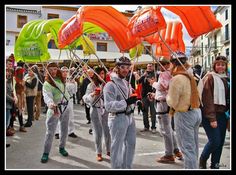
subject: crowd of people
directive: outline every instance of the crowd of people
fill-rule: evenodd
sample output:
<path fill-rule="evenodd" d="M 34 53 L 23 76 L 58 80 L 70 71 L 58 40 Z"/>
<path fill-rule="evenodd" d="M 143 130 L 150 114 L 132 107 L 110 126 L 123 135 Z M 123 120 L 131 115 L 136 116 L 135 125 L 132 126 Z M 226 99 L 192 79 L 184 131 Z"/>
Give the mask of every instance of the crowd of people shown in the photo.
<path fill-rule="evenodd" d="M 227 69 L 228 59 L 223 56 L 217 56 L 212 66 L 214 70 L 204 73 L 200 65 L 191 66 L 184 52 L 175 52 L 170 58 L 160 57 L 158 71 L 154 71 L 155 65 L 151 63 L 147 64 L 147 68 L 142 75 L 136 71 L 131 71 L 131 61 L 126 57 L 122 56 L 116 60 L 116 67 L 109 72 L 101 66 L 97 66 L 92 69 L 84 69 L 82 76 L 76 68 L 71 69 L 65 66 L 60 67 L 57 63 L 49 62 L 44 70 L 36 65 L 19 64 L 14 68 L 11 58 L 7 59 L 6 66 L 6 136 L 15 135 L 14 122 L 18 116 L 20 132 L 27 132 L 27 127 L 31 127 L 36 119 L 40 119 L 41 106 L 45 106 L 46 118 L 46 129 L 41 160 L 42 164 L 48 162 L 53 138 L 60 139 L 59 152 L 62 156 L 70 155 L 66 149 L 67 136 L 77 138 L 75 131 L 73 106 L 76 102 L 84 105 L 86 114 L 87 124 L 92 124 L 89 133 L 93 135 L 97 161 L 103 161 L 102 146 L 104 137 L 106 155 L 110 157 L 112 169 L 131 169 L 135 154 L 136 140 L 136 130 L 134 114 L 135 107 L 138 106 L 138 113 L 143 115 L 143 129 L 139 132 L 146 132 L 151 131 L 154 135 L 157 131 L 157 122 L 160 128 L 160 134 L 163 138 L 165 153 L 155 161 L 159 163 L 175 163 L 175 159 L 183 160 L 185 169 L 206 169 L 208 160 L 211 155 L 211 169 L 218 169 L 225 139 L 226 131 L 230 129 L 229 119 L 230 101 L 230 84 Z M 208 141 L 199 157 L 198 137 L 200 125 L 204 128 Z M 24 125 L 23 116 L 27 112 L 27 120 Z M 149 118 L 152 120 L 150 125 Z"/>

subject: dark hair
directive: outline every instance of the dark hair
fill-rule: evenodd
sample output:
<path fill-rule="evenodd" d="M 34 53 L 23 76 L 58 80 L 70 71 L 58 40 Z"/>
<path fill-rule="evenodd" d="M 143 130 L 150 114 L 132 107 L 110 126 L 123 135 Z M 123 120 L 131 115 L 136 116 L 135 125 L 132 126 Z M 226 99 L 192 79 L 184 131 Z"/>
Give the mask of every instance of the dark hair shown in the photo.
<path fill-rule="evenodd" d="M 187 60 L 187 58 L 186 57 L 182 57 L 177 59 L 172 59 L 170 61 L 173 64 L 177 65 L 178 66 L 181 65 L 181 63 L 183 64 L 185 64 Z M 179 61 L 181 61 L 179 62 Z M 180 62 L 182 62 L 180 63 Z M 178 59 L 179 59 L 179 60 Z"/>
<path fill-rule="evenodd" d="M 104 71 L 105 75 L 106 78 L 106 71 L 104 67 L 96 66 L 95 65 L 94 70 L 97 74 L 100 74 L 100 72 Z M 95 73 L 93 77 L 94 78 L 92 78 L 96 86 L 102 83 L 101 80 L 100 81 L 98 77 Z"/>
<path fill-rule="evenodd" d="M 124 65 L 131 65 L 131 63 L 130 59 L 124 56 L 121 57 L 117 59 L 116 60 L 116 64 L 117 66 Z"/>
<path fill-rule="evenodd" d="M 146 78 L 150 79 L 155 77 L 155 76 L 154 72 L 149 72 L 146 77 Z"/>

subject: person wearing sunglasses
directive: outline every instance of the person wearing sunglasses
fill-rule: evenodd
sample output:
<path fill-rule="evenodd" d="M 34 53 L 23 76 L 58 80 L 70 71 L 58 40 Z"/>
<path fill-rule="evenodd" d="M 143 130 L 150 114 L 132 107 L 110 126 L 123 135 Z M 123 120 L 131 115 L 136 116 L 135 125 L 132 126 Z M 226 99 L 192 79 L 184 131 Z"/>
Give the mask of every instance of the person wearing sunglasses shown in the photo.
<path fill-rule="evenodd" d="M 128 74 L 131 65 L 131 61 L 126 57 L 123 56 L 116 60 L 117 76 L 113 76 L 111 81 L 106 84 L 103 91 L 104 97 L 104 101 L 105 109 L 109 112 L 108 121 L 108 125 L 110 130 L 111 138 L 111 167 L 114 169 L 131 169 L 135 151 L 136 139 L 136 132 L 135 121 L 133 115 L 134 109 L 134 105 L 137 100 L 137 96 L 132 94 L 132 88 L 130 84 L 125 79 Z"/>
<path fill-rule="evenodd" d="M 200 98 L 195 79 L 191 70 L 191 67 L 187 60 L 188 60 L 187 56 L 182 51 L 177 51 L 171 55 L 171 59 L 170 60 L 172 64 L 171 71 L 170 70 L 172 77 L 169 84 L 169 89 L 166 97 L 166 101 L 170 109 L 169 114 L 173 115 L 174 119 L 175 127 L 176 134 L 180 149 L 183 154 L 184 162 L 184 169 L 198 169 L 198 148 L 199 150 L 198 143 L 199 145 L 198 136 L 199 126 L 201 122 Z"/>

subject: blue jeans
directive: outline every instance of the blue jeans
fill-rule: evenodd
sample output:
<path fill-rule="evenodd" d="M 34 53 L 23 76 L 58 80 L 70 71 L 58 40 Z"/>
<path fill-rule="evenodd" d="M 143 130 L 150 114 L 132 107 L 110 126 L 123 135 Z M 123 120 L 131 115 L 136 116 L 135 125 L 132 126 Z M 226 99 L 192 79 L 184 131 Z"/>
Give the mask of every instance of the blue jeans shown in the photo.
<path fill-rule="evenodd" d="M 11 117 L 11 114 L 10 109 L 6 109 L 6 130 L 9 125 Z"/>
<path fill-rule="evenodd" d="M 206 160 L 208 159 L 211 154 L 211 168 L 214 169 L 219 169 L 220 158 L 222 153 L 223 146 L 224 144 L 226 131 L 227 121 L 225 114 L 226 113 L 218 113 L 216 114 L 217 124 L 217 128 L 211 128 L 209 120 L 205 117 L 203 115 L 202 120 L 202 125 L 205 131 L 208 138 L 208 142 L 205 146 L 203 150 L 201 155 L 201 159 Z"/>

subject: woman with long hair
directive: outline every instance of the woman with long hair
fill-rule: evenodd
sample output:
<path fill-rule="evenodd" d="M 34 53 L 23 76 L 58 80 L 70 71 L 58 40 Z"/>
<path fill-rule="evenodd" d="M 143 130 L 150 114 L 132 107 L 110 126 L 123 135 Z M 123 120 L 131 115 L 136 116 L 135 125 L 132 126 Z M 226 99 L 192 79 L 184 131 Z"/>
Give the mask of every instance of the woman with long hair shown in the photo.
<path fill-rule="evenodd" d="M 84 102 L 88 104 L 92 107 L 91 114 L 91 120 L 94 132 L 95 148 L 96 148 L 97 156 L 97 161 L 102 161 L 102 136 L 104 135 L 107 154 L 109 157 L 110 155 L 110 146 L 111 142 L 108 124 L 108 113 L 105 109 L 104 107 L 103 92 L 104 83 L 103 83 L 102 79 L 105 80 L 105 69 L 101 67 L 97 67 L 96 66 L 95 71 L 99 76 L 98 78 L 98 76 L 94 74 L 93 79 L 93 80 L 88 86 L 85 94 L 83 97 Z"/>
<path fill-rule="evenodd" d="M 63 156 L 68 156 L 68 152 L 65 149 L 68 131 L 68 124 L 70 112 L 71 111 L 69 107 L 68 106 L 69 95 L 67 90 L 65 86 L 65 79 L 62 77 L 61 72 L 58 67 L 56 63 L 49 63 L 47 67 L 49 74 L 46 75 L 44 84 L 43 85 L 43 93 L 44 101 L 48 108 L 46 115 L 47 119 L 46 120 L 46 132 L 44 146 L 43 154 L 41 160 L 42 163 L 46 163 L 48 161 L 48 157 L 50 152 L 55 132 L 57 125 L 59 119 L 60 121 L 60 127 L 61 131 L 60 132 L 61 134 L 59 148 L 59 153 Z"/>

